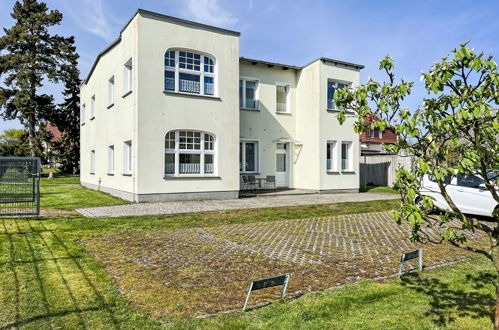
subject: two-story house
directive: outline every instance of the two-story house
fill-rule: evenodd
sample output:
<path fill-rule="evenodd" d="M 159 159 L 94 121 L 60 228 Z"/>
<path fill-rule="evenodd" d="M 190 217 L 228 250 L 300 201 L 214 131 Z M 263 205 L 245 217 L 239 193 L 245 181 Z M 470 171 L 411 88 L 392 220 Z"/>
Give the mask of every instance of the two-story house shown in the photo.
<path fill-rule="evenodd" d="M 353 130 L 354 117 L 348 117 L 344 125 L 338 123 L 333 98 L 335 89 L 359 85 L 361 65 L 321 57 L 305 66 L 293 66 L 244 58 L 239 55 L 239 33 L 139 9 L 122 30 L 118 39 L 99 55 L 81 87 L 81 181 L 83 185 L 134 201 L 238 198 L 242 175 L 275 176 L 278 187 L 297 188 L 318 192 L 359 191 L 359 137 Z"/>
<path fill-rule="evenodd" d="M 379 128 L 371 129 L 372 118 L 373 117 L 369 116 L 364 119 L 365 130 L 360 133 L 360 137 L 361 155 L 366 155 L 387 154 L 388 152 L 384 146 L 384 145 L 397 143 L 398 137 L 393 127 L 388 127 L 383 130 Z"/>

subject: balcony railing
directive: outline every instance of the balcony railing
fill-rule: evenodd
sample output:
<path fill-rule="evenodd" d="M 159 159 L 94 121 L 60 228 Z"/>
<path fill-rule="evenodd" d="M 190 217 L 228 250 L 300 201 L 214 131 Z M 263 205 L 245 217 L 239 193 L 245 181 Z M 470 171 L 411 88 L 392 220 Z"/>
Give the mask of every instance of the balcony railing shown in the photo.
<path fill-rule="evenodd" d="M 190 80 L 180 79 L 179 82 L 179 91 L 184 92 L 192 93 L 196 93 L 199 94 L 200 92 L 200 82 Z"/>
<path fill-rule="evenodd" d="M 179 166 L 179 174 L 199 174 L 201 168 L 199 163 L 180 163 Z"/>
<path fill-rule="evenodd" d="M 206 164 L 205 162 L 205 172 L 206 174 L 210 174 L 214 173 L 214 165 L 212 164 Z"/>

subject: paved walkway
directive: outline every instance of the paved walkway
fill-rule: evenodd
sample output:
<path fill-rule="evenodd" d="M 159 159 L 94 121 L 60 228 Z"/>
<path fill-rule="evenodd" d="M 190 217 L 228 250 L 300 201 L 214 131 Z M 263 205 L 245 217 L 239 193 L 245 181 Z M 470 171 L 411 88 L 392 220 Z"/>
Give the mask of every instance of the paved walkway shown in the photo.
<path fill-rule="evenodd" d="M 103 217 L 136 216 L 187 213 L 198 212 L 261 208 L 305 205 L 322 204 L 328 204 L 346 202 L 357 202 L 379 200 L 397 199 L 400 195 L 384 193 L 345 193 L 341 194 L 319 194 L 297 195 L 268 196 L 225 200 L 182 201 L 174 202 L 139 203 L 123 205 L 77 209 L 78 212 L 87 217 Z"/>

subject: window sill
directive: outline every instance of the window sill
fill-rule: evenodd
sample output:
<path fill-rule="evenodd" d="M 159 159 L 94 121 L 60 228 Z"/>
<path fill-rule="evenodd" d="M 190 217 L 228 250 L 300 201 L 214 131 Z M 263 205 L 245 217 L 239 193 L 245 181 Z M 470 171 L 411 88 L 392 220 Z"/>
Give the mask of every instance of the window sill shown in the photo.
<path fill-rule="evenodd" d="M 355 174 L 355 171 L 353 170 L 342 170 L 341 173 L 350 174 Z"/>
<path fill-rule="evenodd" d="M 132 176 L 132 173 L 122 173 L 123 176 Z"/>
<path fill-rule="evenodd" d="M 132 93 L 132 90 L 130 90 L 128 91 L 122 95 L 122 98 L 124 98 Z"/>
<path fill-rule="evenodd" d="M 82 123 L 81 126 L 84 126 L 85 124 L 86 123 Z"/>
<path fill-rule="evenodd" d="M 163 179 L 167 180 L 184 179 L 221 179 L 221 177 L 220 176 L 212 175 L 203 175 L 205 176 L 199 175 L 184 175 L 180 176 L 163 176 Z"/>
<path fill-rule="evenodd" d="M 107 109 L 109 109 L 113 107 L 114 105 L 114 103 L 110 104 L 107 106 Z"/>
<path fill-rule="evenodd" d="M 287 116 L 293 115 L 291 114 L 293 113 L 289 112 L 276 111 L 276 114 L 283 115 L 289 115 Z"/>
<path fill-rule="evenodd" d="M 326 172 L 330 174 L 338 174 L 341 173 L 337 170 L 327 170 Z"/>
<path fill-rule="evenodd" d="M 89 119 L 92 121 L 95 119 L 95 116 L 94 116 Z"/>
<path fill-rule="evenodd" d="M 327 108 L 326 111 L 332 113 L 339 113 L 340 111 L 339 109 L 335 109 Z M 355 112 L 351 110 L 347 110 L 345 113 L 346 116 L 355 116 Z"/>
<path fill-rule="evenodd" d="M 259 175 L 262 173 L 258 172 L 240 172 L 240 175 Z"/>
<path fill-rule="evenodd" d="M 249 111 L 259 112 L 262 110 L 255 108 L 248 108 L 240 107 L 240 110 Z"/>
<path fill-rule="evenodd" d="M 114 173 L 107 173 L 108 176 L 114 176 Z"/>
<path fill-rule="evenodd" d="M 219 101 L 221 101 L 221 98 L 216 96 L 205 95 L 197 94 L 171 91 L 163 91 L 164 94 L 175 96 L 184 97 L 189 97 L 198 98 L 209 99 Z"/>
<path fill-rule="evenodd" d="M 95 175 L 95 172 L 91 172 L 88 174 L 92 175 Z"/>

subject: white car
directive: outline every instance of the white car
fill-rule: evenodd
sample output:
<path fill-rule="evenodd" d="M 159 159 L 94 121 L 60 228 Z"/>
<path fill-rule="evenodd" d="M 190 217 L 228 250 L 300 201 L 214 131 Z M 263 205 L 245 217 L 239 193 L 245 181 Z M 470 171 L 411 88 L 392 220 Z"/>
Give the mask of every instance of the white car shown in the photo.
<path fill-rule="evenodd" d="M 492 196 L 485 186 L 484 181 L 479 175 L 472 175 L 466 176 L 457 175 L 445 177 L 446 191 L 456 205 L 463 213 L 473 215 L 492 217 L 493 212 L 499 205 Z M 446 211 L 452 211 L 442 196 L 435 177 L 426 175 L 423 178 L 421 188 L 421 195 L 426 196 L 430 196 L 434 198 L 433 203 L 435 208 Z M 421 209 L 423 205 L 421 198 L 417 198 L 416 202 Z"/>

